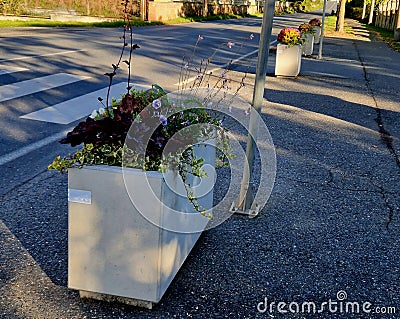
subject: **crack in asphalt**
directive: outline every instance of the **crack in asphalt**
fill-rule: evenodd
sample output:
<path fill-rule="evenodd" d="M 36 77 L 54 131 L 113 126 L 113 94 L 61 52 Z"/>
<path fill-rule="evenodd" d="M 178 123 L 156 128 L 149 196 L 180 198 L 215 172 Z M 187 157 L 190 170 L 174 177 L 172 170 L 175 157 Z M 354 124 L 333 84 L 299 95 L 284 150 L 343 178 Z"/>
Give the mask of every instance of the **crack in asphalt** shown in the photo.
<path fill-rule="evenodd" d="M 372 185 L 378 188 L 378 190 L 364 189 L 351 188 L 335 186 L 331 184 L 334 181 L 328 181 L 323 183 L 319 183 L 310 181 L 307 181 L 286 177 L 287 180 L 294 182 L 305 184 L 333 189 L 352 192 L 362 192 L 378 194 L 382 194 L 383 191 L 385 195 L 396 195 L 396 193 L 392 192 L 388 192 L 382 187 L 378 187 L 376 184 L 372 183 Z"/>
<path fill-rule="evenodd" d="M 390 153 L 394 156 L 397 165 L 400 169 L 400 158 L 395 149 L 393 145 L 393 138 L 389 132 L 385 128 L 382 116 L 382 110 L 379 106 L 372 88 L 371 87 L 370 80 L 368 74 L 367 69 L 356 43 L 354 43 L 355 48 L 360 62 L 362 67 L 365 81 L 368 93 L 373 99 L 375 106 L 375 110 L 378 117 L 374 120 L 377 122 L 381 139 L 388 149 Z"/>
<path fill-rule="evenodd" d="M 340 165 L 332 169 L 328 169 L 329 180 L 323 183 L 295 179 L 287 177 L 286 179 L 294 182 L 333 189 L 344 191 L 353 192 L 362 192 L 374 194 L 380 194 L 383 200 L 388 211 L 388 216 L 386 226 L 387 231 L 389 231 L 389 227 L 393 220 L 395 209 L 392 205 L 389 200 L 389 195 L 397 195 L 397 193 L 388 191 L 372 177 L 368 177 L 364 174 L 347 174 L 346 176 L 342 176 L 343 179 L 355 177 L 366 178 L 373 187 L 378 190 L 365 189 L 361 189 L 345 187 L 341 187 L 333 185 L 335 178 L 335 171 Z"/>
<path fill-rule="evenodd" d="M 353 42 L 355 48 L 360 62 L 362 67 L 365 81 L 368 93 L 372 98 L 374 102 L 376 114 L 377 116 L 375 120 L 377 123 L 380 135 L 381 140 L 385 145 L 389 152 L 394 158 L 399 169 L 400 167 L 400 159 L 393 145 L 393 138 L 390 133 L 385 129 L 384 122 L 382 116 L 382 110 L 379 106 L 372 88 L 366 66 L 356 43 Z M 386 226 L 387 230 L 389 230 L 390 223 L 392 222 L 394 214 L 394 208 L 390 205 L 387 193 L 384 188 L 380 185 L 374 185 L 380 190 L 382 197 L 388 210 L 388 220 Z"/>
<path fill-rule="evenodd" d="M 389 227 L 392 221 L 393 221 L 394 213 L 394 208 L 389 201 L 388 195 L 395 195 L 394 193 L 388 192 L 387 192 L 383 186 L 379 184 L 372 178 L 370 178 L 370 181 L 372 185 L 379 189 L 379 193 L 381 194 L 382 198 L 384 201 L 385 205 L 389 211 L 386 226 L 386 228 L 389 232 Z"/>

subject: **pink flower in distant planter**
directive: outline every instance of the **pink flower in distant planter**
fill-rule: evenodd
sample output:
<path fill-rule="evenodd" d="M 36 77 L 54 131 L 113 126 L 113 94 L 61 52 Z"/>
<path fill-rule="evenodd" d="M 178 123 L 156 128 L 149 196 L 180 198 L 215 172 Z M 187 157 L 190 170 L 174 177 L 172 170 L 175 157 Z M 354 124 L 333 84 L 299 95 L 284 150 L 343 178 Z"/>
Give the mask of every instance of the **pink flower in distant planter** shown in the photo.
<path fill-rule="evenodd" d="M 298 44 L 302 44 L 303 40 L 301 38 L 301 32 L 296 28 L 283 28 L 278 35 L 277 40 L 279 42 L 286 45 L 293 46 Z"/>
<path fill-rule="evenodd" d="M 321 26 L 321 22 L 318 18 L 314 18 L 310 20 L 309 23 L 311 26 Z"/>

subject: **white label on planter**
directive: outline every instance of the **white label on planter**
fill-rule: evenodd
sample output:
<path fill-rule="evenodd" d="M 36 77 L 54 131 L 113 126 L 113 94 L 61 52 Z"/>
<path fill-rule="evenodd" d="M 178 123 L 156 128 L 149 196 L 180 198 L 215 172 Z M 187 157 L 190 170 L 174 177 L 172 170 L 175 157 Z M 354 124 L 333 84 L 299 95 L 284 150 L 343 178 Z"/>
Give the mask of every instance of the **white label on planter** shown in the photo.
<path fill-rule="evenodd" d="M 68 189 L 68 200 L 69 202 L 73 202 L 85 204 L 91 204 L 91 193 L 90 191 L 74 189 Z"/>

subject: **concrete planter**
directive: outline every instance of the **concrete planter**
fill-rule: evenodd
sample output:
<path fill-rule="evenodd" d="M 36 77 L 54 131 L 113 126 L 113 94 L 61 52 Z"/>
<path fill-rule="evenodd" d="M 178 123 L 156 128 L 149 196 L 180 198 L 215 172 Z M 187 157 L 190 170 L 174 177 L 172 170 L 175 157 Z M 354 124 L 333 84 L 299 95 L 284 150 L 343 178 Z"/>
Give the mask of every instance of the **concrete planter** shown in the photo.
<path fill-rule="evenodd" d="M 313 29 L 315 33 L 314 34 L 314 44 L 319 44 L 320 40 L 321 32 L 321 27 L 319 26 L 314 26 Z"/>
<path fill-rule="evenodd" d="M 282 44 L 278 44 L 276 53 L 275 76 L 296 76 L 300 73 L 301 63 L 302 52 L 301 45 L 290 46 Z"/>
<path fill-rule="evenodd" d="M 146 172 L 136 169 L 105 166 L 93 166 L 80 169 L 76 168 L 70 169 L 68 178 L 69 196 L 68 261 L 68 287 L 80 291 L 81 297 L 86 297 L 111 301 L 118 301 L 149 308 L 160 300 L 208 223 L 208 219 L 195 211 L 186 197 L 175 193 L 182 192 L 183 184 L 177 173 L 169 172 L 164 176 L 158 172 Z M 196 192 L 205 196 L 198 195 L 200 204 L 207 209 L 212 207 L 213 190 L 209 183 L 202 182 Z M 215 176 L 212 170 L 205 179 L 210 179 L 213 185 Z M 208 147 L 212 152 L 215 160 L 215 148 Z"/>
<path fill-rule="evenodd" d="M 313 54 L 314 36 L 313 34 L 310 34 L 306 33 L 308 34 L 303 34 L 302 37 L 305 40 L 303 45 L 302 46 L 302 54 L 308 56 Z"/>

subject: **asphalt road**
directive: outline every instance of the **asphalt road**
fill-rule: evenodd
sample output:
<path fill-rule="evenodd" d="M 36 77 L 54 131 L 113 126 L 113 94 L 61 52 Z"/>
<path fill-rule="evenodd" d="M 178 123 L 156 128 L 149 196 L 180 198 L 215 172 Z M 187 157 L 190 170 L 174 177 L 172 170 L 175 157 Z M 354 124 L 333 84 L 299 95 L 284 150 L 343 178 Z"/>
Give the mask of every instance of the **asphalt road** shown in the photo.
<path fill-rule="evenodd" d="M 118 30 L 2 30 L 0 69 L 23 68 L 29 69 L 0 75 L 1 87 L 49 75 L 63 73 L 92 77 L 90 79 L 0 102 L 1 162 L 0 243 L 3 252 L 0 256 L 0 317 L 6 319 L 29 318 L 278 318 L 316 318 L 316 314 L 294 312 L 279 314 L 276 307 L 278 302 L 292 303 L 313 302 L 319 306 L 325 303 L 343 301 L 360 304 L 368 302 L 373 305 L 373 313 L 345 313 L 343 309 L 333 313 L 326 308 L 317 318 L 397 318 L 400 310 L 399 253 L 400 182 L 399 157 L 399 54 L 390 50 L 384 43 L 373 41 L 361 27 L 358 36 L 350 39 L 328 38 L 325 43 L 324 59 L 304 58 L 300 76 L 294 79 L 267 77 L 263 117 L 273 137 L 278 157 L 277 177 L 271 198 L 258 218 L 251 220 L 236 215 L 203 235 L 159 305 L 151 311 L 115 304 L 80 300 L 76 292 L 67 289 L 67 215 L 66 176 L 46 171 L 46 166 L 56 154 L 69 151 L 55 141 L 46 144 L 46 138 L 56 136 L 76 123 L 62 124 L 37 121 L 19 117 L 104 87 L 104 74 L 119 47 L 103 40 L 119 38 Z M 207 23 L 197 23 L 175 27 L 137 29 L 143 57 L 135 63 L 135 78 L 143 85 L 154 79 L 168 89 L 173 89 L 170 78 L 178 74 L 184 40 L 172 41 L 187 34 L 191 40 L 202 34 L 206 40 L 208 26 L 215 44 L 231 40 L 230 34 L 243 35 L 259 33 L 259 18 Z M 310 19 L 311 15 L 282 17 L 274 33 L 282 26 Z M 272 310 L 262 312 L 266 299 L 276 303 Z M 268 64 L 270 73 L 275 60 L 272 53 Z M 140 38 L 153 38 L 152 46 Z M 168 32 L 168 41 L 159 40 Z M 64 52 L 83 49 L 88 51 Z"/>
<path fill-rule="evenodd" d="M 4 194 L 11 189 L 29 179 L 45 169 L 47 163 L 61 150 L 54 141 L 60 138 L 59 134 L 73 127 L 79 117 L 73 122 L 61 125 L 50 121 L 38 121 L 20 117 L 31 113 L 81 96 L 106 87 L 109 81 L 103 74 L 112 70 L 111 63 L 116 63 L 121 49 L 122 30 L 108 29 L 29 28 L 0 30 L 1 43 L 0 54 L 0 84 L 2 88 L 0 107 L 2 115 L 0 122 L 0 163 L 2 164 L 0 194 Z M 252 52 L 251 59 L 255 61 L 261 19 L 246 19 L 245 20 L 198 23 L 176 26 L 135 28 L 134 41 L 141 47 L 134 53 L 132 82 L 136 85 L 148 86 L 152 84 L 158 84 L 170 91 L 176 90 L 183 56 L 190 56 L 199 35 L 204 37 L 197 48 L 196 58 L 207 58 L 211 55 L 210 50 L 219 49 L 214 58 L 215 64 L 221 65 Z M 49 76 L 59 76 L 59 84 L 52 88 L 45 85 L 30 83 Z M 240 48 L 238 44 L 232 51 L 225 45 L 228 41 L 247 42 Z M 100 106 L 95 96 L 91 105 L 81 118 Z M 120 76 L 115 78 L 114 83 L 125 81 L 127 72 L 122 67 Z M 69 84 L 64 84 L 70 75 L 85 77 Z M 53 138 L 53 143 L 40 147 L 42 141 Z M 26 85 L 19 88 L 12 87 L 28 80 Z M 255 37 L 251 42 L 245 40 L 253 33 Z M 116 97 L 125 91 L 115 92 Z M 24 165 L 29 160 L 30 166 Z M 54 83 L 55 79 L 51 78 L 50 82 Z M 28 91 L 35 86 L 36 90 Z"/>
<path fill-rule="evenodd" d="M 105 88 L 109 81 L 103 74 L 112 70 L 111 64 L 117 62 L 121 49 L 121 29 L 22 28 L 0 30 L 0 83 L 2 90 L 0 97 L 0 109 L 2 116 L 0 120 L 0 164 L 3 168 L 0 172 L 0 195 L 23 183 L 44 170 L 48 162 L 63 149 L 53 141 L 59 140 L 60 136 L 72 128 L 79 118 L 83 118 L 94 109 L 101 107 L 96 98 L 91 97 L 93 102 L 85 102 L 87 109 L 79 116 L 72 117 L 73 121 L 61 125 L 52 121 L 38 121 L 31 118 L 20 118 L 32 113 Z M 147 87 L 152 84 L 157 84 L 169 91 L 176 90 L 183 59 L 191 56 L 197 39 L 200 34 L 204 38 L 196 48 L 196 65 L 203 59 L 213 56 L 211 68 L 222 67 L 233 60 L 230 69 L 246 72 L 254 72 L 257 61 L 258 44 L 261 25 L 261 18 L 242 19 L 186 24 L 175 26 L 158 26 L 134 29 L 134 40 L 141 48 L 134 52 L 132 82 L 140 87 Z M 308 19 L 308 15 L 298 15 L 275 17 L 272 44 L 276 42 L 276 33 L 284 26 L 297 26 Z M 31 83 L 50 76 L 57 77 L 59 84 L 49 87 L 40 83 Z M 115 78 L 114 83 L 125 82 L 127 71 L 121 68 L 121 74 Z M 83 77 L 67 84 L 71 76 Z M 232 42 L 236 45 L 231 48 L 226 47 L 226 42 Z M 13 87 L 24 81 L 28 81 L 25 86 Z M 335 2 L 328 2 L 328 13 Z M 114 91 L 117 97 L 124 91 Z M 23 164 L 30 161 L 29 169 Z M 247 39 L 252 33 L 254 40 Z M 69 112 L 65 106 L 63 113 Z M 47 80 L 54 83 L 54 78 Z M 99 96 L 106 96 L 103 91 Z"/>

